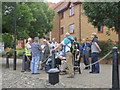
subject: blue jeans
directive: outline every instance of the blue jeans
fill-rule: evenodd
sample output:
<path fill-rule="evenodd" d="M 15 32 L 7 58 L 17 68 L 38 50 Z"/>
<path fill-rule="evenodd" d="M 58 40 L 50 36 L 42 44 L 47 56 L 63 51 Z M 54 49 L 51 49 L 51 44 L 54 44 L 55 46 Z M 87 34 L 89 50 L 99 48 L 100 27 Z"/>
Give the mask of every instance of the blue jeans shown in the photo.
<path fill-rule="evenodd" d="M 97 63 L 94 65 L 92 65 L 92 72 L 99 73 L 100 72 L 99 63 L 100 62 Z M 92 55 L 92 63 L 96 63 L 95 62 L 98 61 L 98 53 L 92 53 L 91 57 Z"/>
<path fill-rule="evenodd" d="M 31 68 L 31 73 L 34 73 L 32 74 L 37 73 L 38 73 L 37 70 L 38 70 L 38 66 L 40 58 L 40 56 L 34 56 L 32 57 Z"/>
<path fill-rule="evenodd" d="M 89 53 L 84 53 L 83 55 L 84 63 L 85 65 L 89 65 L 90 64 L 89 61 Z"/>

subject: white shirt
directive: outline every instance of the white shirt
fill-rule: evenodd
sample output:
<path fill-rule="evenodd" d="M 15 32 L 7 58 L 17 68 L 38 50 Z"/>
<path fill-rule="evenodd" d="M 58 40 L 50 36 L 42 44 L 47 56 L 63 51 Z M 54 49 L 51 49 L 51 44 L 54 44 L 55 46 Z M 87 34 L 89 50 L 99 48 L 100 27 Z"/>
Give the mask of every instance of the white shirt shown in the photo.
<path fill-rule="evenodd" d="M 60 43 L 65 46 L 64 49 L 65 47 L 65 52 L 70 52 L 71 43 L 70 43 L 66 45 L 64 42 L 64 40 Z"/>

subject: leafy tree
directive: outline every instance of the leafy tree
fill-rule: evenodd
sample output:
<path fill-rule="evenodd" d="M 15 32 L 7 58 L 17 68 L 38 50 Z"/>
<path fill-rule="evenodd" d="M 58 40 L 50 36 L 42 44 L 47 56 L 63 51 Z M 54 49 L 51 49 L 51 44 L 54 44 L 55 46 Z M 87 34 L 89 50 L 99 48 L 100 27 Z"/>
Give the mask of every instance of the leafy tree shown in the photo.
<path fill-rule="evenodd" d="M 120 9 L 119 5 L 120 7 L 120 2 L 84 2 L 83 4 L 83 8 L 85 12 L 84 12 L 87 17 L 88 17 L 88 21 L 92 23 L 92 25 L 96 26 L 94 27 L 101 26 L 105 26 L 109 28 L 109 30 L 114 30 L 112 31 L 118 32 L 119 43 L 120 41 L 120 25 L 118 25 L 120 22 Z"/>
<path fill-rule="evenodd" d="M 44 36 L 46 34 L 52 30 L 53 26 L 52 21 L 54 17 L 54 15 L 55 15 L 53 10 L 49 8 L 49 7 L 48 3 L 40 2 L 41 3 L 35 2 L 33 3 L 26 3 L 28 4 L 31 9 L 32 7 L 31 12 L 33 13 L 33 17 L 37 20 L 36 21 L 32 21 L 31 23 L 31 27 L 30 25 L 29 30 L 32 32 L 29 32 L 29 35 L 32 37 L 39 36 L 40 38 Z"/>
<path fill-rule="evenodd" d="M 26 35 L 28 31 L 28 27 L 30 26 L 30 22 L 33 21 L 34 21 L 34 19 L 32 13 L 30 11 L 32 10 L 24 3 L 17 3 L 11 2 L 13 3 L 11 3 L 7 2 L 3 3 L 3 14 L 2 12 L 3 16 L 3 20 L 2 18 L 3 26 L 2 24 L 3 28 L 2 32 L 5 33 L 10 33 L 12 36 L 14 33 L 13 34 L 14 30 L 14 18 L 16 13 L 16 21 L 17 25 L 16 23 L 17 33 L 18 39 L 24 39 L 28 37 L 28 35 Z M 16 8 L 16 12 L 15 10 Z"/>
<path fill-rule="evenodd" d="M 2 27 L 2 33 L 8 33 L 12 35 L 15 33 L 13 33 L 14 31 L 14 15 L 16 14 L 17 18 L 16 16 L 17 25 L 16 27 L 17 29 L 17 39 L 24 39 L 29 37 L 33 37 L 32 38 L 36 36 L 42 37 L 50 31 L 52 30 L 53 24 L 51 23 L 54 17 L 54 11 L 50 9 L 49 8 L 48 4 L 44 2 L 21 2 L 17 3 L 13 2 L 4 2 L 2 5 L 2 17 L 3 15 L 2 22 L 3 22 L 2 25 L 3 29 Z M 14 12 L 15 10 L 16 8 L 16 12 Z"/>

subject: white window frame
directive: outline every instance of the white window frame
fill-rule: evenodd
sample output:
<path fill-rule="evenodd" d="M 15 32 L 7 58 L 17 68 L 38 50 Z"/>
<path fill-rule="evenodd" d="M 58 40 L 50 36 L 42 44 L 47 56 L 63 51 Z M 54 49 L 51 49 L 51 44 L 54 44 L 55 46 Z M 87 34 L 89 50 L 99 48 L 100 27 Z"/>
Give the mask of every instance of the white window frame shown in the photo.
<path fill-rule="evenodd" d="M 74 24 L 70 24 L 69 27 L 70 34 L 74 33 L 75 28 Z"/>
<path fill-rule="evenodd" d="M 73 16 L 74 14 L 74 6 L 71 6 L 70 9 L 70 16 Z"/>

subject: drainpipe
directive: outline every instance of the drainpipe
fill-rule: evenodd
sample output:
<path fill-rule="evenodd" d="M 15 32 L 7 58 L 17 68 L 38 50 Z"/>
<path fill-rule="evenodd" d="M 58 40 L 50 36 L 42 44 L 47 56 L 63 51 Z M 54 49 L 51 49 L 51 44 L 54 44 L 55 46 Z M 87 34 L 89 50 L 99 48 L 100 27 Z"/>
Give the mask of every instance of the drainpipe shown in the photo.
<path fill-rule="evenodd" d="M 80 34 L 79 32 L 80 43 L 81 41 L 81 12 L 82 4 L 80 4 L 79 9 L 80 13 L 79 14 L 79 30 Z"/>
<path fill-rule="evenodd" d="M 61 36 L 60 38 L 60 14 L 58 12 L 59 16 L 59 32 L 58 30 L 59 34 L 59 43 L 61 39 L 60 40 Z"/>

